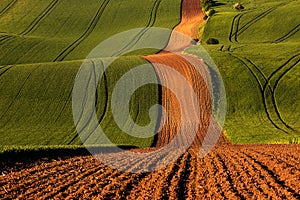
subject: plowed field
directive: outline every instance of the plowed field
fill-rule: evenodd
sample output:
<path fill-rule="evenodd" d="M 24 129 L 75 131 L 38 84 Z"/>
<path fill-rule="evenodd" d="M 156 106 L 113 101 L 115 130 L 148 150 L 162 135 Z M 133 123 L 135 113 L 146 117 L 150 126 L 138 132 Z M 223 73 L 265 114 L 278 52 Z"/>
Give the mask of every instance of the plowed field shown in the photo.
<path fill-rule="evenodd" d="M 299 164 L 300 156 L 300 147 L 296 145 L 256 145 L 240 146 L 226 145 L 216 148 L 204 158 L 198 158 L 198 149 L 191 149 L 175 162 L 161 170 L 150 173 L 144 173 L 130 174 L 111 169 L 98 161 L 93 156 L 82 156 L 60 160 L 39 161 L 29 164 L 20 164 L 10 168 L 2 169 L 0 179 L 0 199 L 16 198 L 23 199 L 35 198 L 46 199 L 85 199 L 89 198 L 104 199 L 226 199 L 279 199 L 300 199 L 300 168 Z M 117 153 L 112 153 L 112 158 L 117 159 L 121 162 L 130 162 L 119 157 Z M 156 158 L 151 161 L 154 165 L 164 160 L 164 158 Z M 132 164 L 134 168 L 146 161 L 144 159 Z"/>
<path fill-rule="evenodd" d="M 200 2 L 197 0 L 182 0 L 182 10 L 181 23 L 175 28 L 167 46 L 163 51 L 157 54 L 146 56 L 145 59 L 152 63 L 161 83 L 166 87 L 162 87 L 162 104 L 166 111 L 166 116 L 164 117 L 163 126 L 158 135 L 156 143 L 156 147 L 161 147 L 168 144 L 173 139 L 176 134 L 182 133 L 181 137 L 179 137 L 180 141 L 175 141 L 180 147 L 186 139 L 184 138 L 193 137 L 188 134 L 195 130 L 194 124 L 199 124 L 196 137 L 194 141 L 194 145 L 198 145 L 202 143 L 209 126 L 211 114 L 211 99 L 208 86 L 206 83 L 208 82 L 208 75 L 205 67 L 203 61 L 197 58 L 180 54 L 184 49 L 192 45 L 192 40 L 187 37 L 196 38 L 197 32 L 197 28 L 202 21 L 203 23 L 203 13 L 201 10 Z M 180 80 L 180 78 L 171 74 L 159 65 L 164 65 L 170 67 L 178 72 L 183 76 L 185 80 Z M 186 80 L 192 87 L 192 92 L 184 88 L 185 82 Z M 167 86 L 174 86 L 178 89 L 175 92 L 170 90 Z M 193 101 L 193 96 L 195 92 L 196 102 Z"/>

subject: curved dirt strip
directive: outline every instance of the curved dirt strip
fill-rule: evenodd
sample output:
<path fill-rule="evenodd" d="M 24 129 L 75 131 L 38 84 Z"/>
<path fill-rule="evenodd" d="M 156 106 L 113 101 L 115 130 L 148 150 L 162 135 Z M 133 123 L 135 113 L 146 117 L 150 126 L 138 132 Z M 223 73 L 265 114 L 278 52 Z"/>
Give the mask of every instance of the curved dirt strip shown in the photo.
<path fill-rule="evenodd" d="M 194 144 L 201 144 L 206 133 L 209 125 L 211 113 L 211 99 L 209 89 L 207 85 L 209 75 L 202 60 L 198 58 L 180 54 L 183 50 L 192 45 L 191 38 L 197 38 L 197 29 L 203 21 L 203 12 L 202 12 L 199 0 L 182 0 L 182 18 L 181 22 L 174 30 L 167 46 L 163 51 L 157 54 L 144 57 L 147 60 L 152 63 L 155 70 L 159 78 L 160 84 L 167 86 L 162 88 L 162 105 L 166 111 L 165 121 L 161 121 L 162 128 L 158 134 L 155 146 L 160 147 L 164 146 L 169 143 L 179 130 L 182 134 L 180 135 L 181 141 L 176 141 L 176 145 L 184 145 L 185 142 L 195 129 L 194 125 L 195 123 L 199 124 L 196 138 Z M 179 78 L 169 73 L 165 68 L 160 66 L 161 64 L 172 68 L 179 72 L 188 82 L 194 91 L 188 91 L 183 88 L 184 82 L 179 80 Z M 172 91 L 168 89 L 168 86 L 176 86 L 179 92 L 175 94 Z M 195 92 L 198 102 L 192 102 L 192 92 Z M 220 131 L 216 124 L 213 124 L 217 132 Z M 200 109 L 200 113 L 197 112 L 197 105 Z M 182 119 L 182 116 L 189 116 L 186 118 Z M 181 100 L 181 107 L 178 98 Z M 183 120 L 181 125 L 181 120 Z"/>

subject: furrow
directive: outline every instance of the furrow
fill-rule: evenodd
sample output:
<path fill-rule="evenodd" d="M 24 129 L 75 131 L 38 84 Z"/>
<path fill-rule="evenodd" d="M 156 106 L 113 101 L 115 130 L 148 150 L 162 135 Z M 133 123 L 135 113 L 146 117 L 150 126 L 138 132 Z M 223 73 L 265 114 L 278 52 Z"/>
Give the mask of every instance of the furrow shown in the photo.
<path fill-rule="evenodd" d="M 204 195 L 205 199 L 217 199 L 215 198 L 229 199 L 226 195 L 225 191 L 223 189 L 224 178 L 221 176 L 218 168 L 216 165 L 215 161 L 214 163 L 215 152 L 210 152 L 204 159 L 205 167 L 207 176 L 209 180 L 207 187 L 208 189 L 207 194 Z"/>
<path fill-rule="evenodd" d="M 239 152 L 237 152 L 237 156 L 241 158 L 242 159 L 240 159 L 245 167 L 249 173 L 252 178 L 253 176 L 254 184 L 259 187 L 260 187 L 265 195 L 266 198 L 278 197 L 280 193 L 279 194 L 278 187 L 277 189 L 263 172 L 260 168 L 257 168 L 257 166 L 255 166 L 251 160 L 243 154 Z"/>
<path fill-rule="evenodd" d="M 247 154 L 250 156 L 254 158 L 264 166 L 264 169 L 266 166 L 270 166 L 269 171 L 277 178 L 279 182 L 283 183 L 287 189 L 288 190 L 297 194 L 300 194 L 300 188 L 297 184 L 299 179 L 300 179 L 300 169 L 297 169 L 297 168 L 286 163 L 279 158 L 278 157 L 274 158 L 270 157 L 272 156 L 267 156 L 263 153 L 259 151 L 250 150 L 250 152 L 248 149 Z M 280 181 L 283 180 L 285 181 Z"/>
<path fill-rule="evenodd" d="M 245 184 L 246 189 L 245 190 L 249 192 L 249 197 L 253 196 L 255 200 L 256 199 L 260 197 L 268 198 L 269 192 L 269 186 L 263 181 L 261 176 L 250 166 L 248 161 L 242 156 L 238 155 L 238 152 L 242 149 L 238 148 L 235 148 L 237 149 L 227 151 L 229 156 L 230 154 L 230 161 L 237 169 L 240 174 L 241 178 L 241 181 L 245 181 L 246 186 Z M 272 190 L 271 192 L 269 193 L 274 194 Z"/>
<path fill-rule="evenodd" d="M 285 155 L 288 153 L 283 153 L 277 152 L 267 153 L 261 150 L 256 150 L 252 149 L 250 150 L 258 154 L 259 154 L 264 157 L 268 158 L 272 160 L 278 160 L 278 162 L 283 163 L 287 167 L 294 168 L 298 170 L 300 170 L 299 161 L 298 159 L 293 159 L 292 155 L 291 154 Z M 283 149 L 282 151 L 284 151 Z"/>
<path fill-rule="evenodd" d="M 228 191 L 227 197 L 230 197 L 230 199 L 236 198 L 237 199 L 245 199 L 245 198 L 239 191 L 237 187 L 234 183 L 234 176 L 230 175 L 233 173 L 227 166 L 225 162 L 219 154 L 218 152 L 215 157 L 214 157 L 219 169 L 222 169 L 220 170 L 223 176 L 226 177 L 226 184 L 221 184 L 223 185 L 221 186 L 225 185 Z"/>
<path fill-rule="evenodd" d="M 244 167 L 242 163 L 236 157 L 236 155 L 234 151 L 233 152 L 220 150 L 218 154 L 218 155 L 223 162 L 221 163 L 224 164 L 229 170 L 230 168 L 230 175 L 232 179 L 231 183 L 237 188 L 239 189 L 236 192 L 240 198 L 241 199 L 248 199 L 253 198 L 251 197 L 257 198 L 260 196 L 265 196 L 262 189 L 258 186 L 254 186 L 254 182 L 255 182 Z"/>
<path fill-rule="evenodd" d="M 52 177 L 52 181 L 49 181 L 47 187 L 42 190 L 38 193 L 37 194 L 38 197 L 42 199 L 49 199 L 53 198 L 58 194 L 66 190 L 70 187 L 76 184 L 81 182 L 85 183 L 85 180 L 97 173 L 100 174 L 98 173 L 110 174 L 110 170 L 107 170 L 109 169 L 103 167 L 103 165 L 95 165 L 95 164 L 90 166 L 90 169 L 87 165 L 85 168 L 80 168 L 79 173 L 73 172 L 71 178 L 69 172 L 65 172 L 60 176 L 53 178 Z M 62 183 L 58 185 L 55 184 L 58 183 Z"/>
<path fill-rule="evenodd" d="M 191 199 L 204 198 L 208 191 L 209 190 L 208 185 L 209 178 L 206 172 L 205 163 L 204 164 L 204 159 L 200 159 L 198 156 L 199 152 L 199 148 L 192 148 L 188 151 L 191 153 L 191 166 L 192 170 L 188 179 L 189 180 L 187 186 L 188 199 Z"/>
<path fill-rule="evenodd" d="M 298 196 L 293 189 L 292 189 L 285 185 L 285 182 L 281 180 L 275 175 L 273 171 L 271 171 L 268 167 L 249 155 L 248 155 L 247 151 L 243 150 L 245 151 L 239 152 L 239 155 L 244 155 L 246 159 L 251 165 L 254 169 L 256 171 L 260 174 L 260 179 L 264 180 L 269 187 L 273 190 L 275 194 L 272 196 L 277 197 L 289 199 L 293 199 Z"/>
<path fill-rule="evenodd" d="M 299 161 L 299 160 L 300 159 L 292 157 L 294 156 L 292 155 L 296 153 L 295 152 L 291 152 L 287 153 L 285 152 L 286 150 L 279 151 L 275 150 L 271 152 L 260 150 L 254 150 L 252 147 L 251 151 L 253 151 L 257 153 L 261 154 L 268 157 L 280 160 L 282 162 L 283 162 L 288 166 L 294 167 L 298 169 L 296 170 L 300 170 Z M 288 154 L 289 156 L 286 155 Z"/>
<path fill-rule="evenodd" d="M 42 190 L 45 186 L 46 187 L 49 181 L 50 176 L 53 180 L 57 177 L 61 176 L 64 178 L 68 177 L 70 175 L 65 173 L 65 171 L 70 171 L 74 170 L 84 163 L 85 162 L 81 159 L 77 161 L 80 162 L 75 164 L 72 162 L 63 161 L 51 162 L 49 167 L 37 166 L 34 167 L 34 170 L 29 173 L 27 173 L 26 169 L 21 170 L 19 173 L 15 173 L 7 174 L 10 178 L 6 183 L 8 190 L 7 188 L 7 193 L 19 196 L 19 195 L 30 196 L 38 191 Z M 31 190 L 27 191 L 28 187 L 33 187 L 33 190 Z M 18 184 L 21 180 L 22 184 Z M 25 173 L 22 172 L 25 171 Z M 35 187 L 32 186 L 37 186 Z"/>

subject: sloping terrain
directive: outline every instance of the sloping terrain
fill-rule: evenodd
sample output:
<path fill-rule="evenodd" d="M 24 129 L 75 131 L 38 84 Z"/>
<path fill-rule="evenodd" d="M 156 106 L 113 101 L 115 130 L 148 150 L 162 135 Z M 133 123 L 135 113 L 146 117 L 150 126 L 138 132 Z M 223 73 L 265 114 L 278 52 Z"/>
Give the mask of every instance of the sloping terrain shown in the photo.
<path fill-rule="evenodd" d="M 300 9 L 298 0 L 282 1 L 265 0 L 260 2 L 252 1 L 243 1 L 245 9 L 241 11 L 237 11 L 232 8 L 233 2 L 219 1 L 219 5 L 213 8 L 218 12 L 208 20 L 203 34 L 202 43 L 214 60 L 219 69 L 225 84 L 228 101 L 228 109 L 225 127 L 228 137 L 232 142 L 249 144 L 258 143 L 262 144 L 269 143 L 298 143 L 300 135 L 300 123 L 299 118 L 300 114 L 299 71 L 299 45 L 300 37 L 299 30 L 300 18 L 299 20 Z M 216 38 L 220 43 L 216 45 L 206 45 L 205 42 L 210 38 Z M 198 54 L 198 47 L 194 47 L 186 52 Z"/>
<path fill-rule="evenodd" d="M 181 54 L 183 50 L 193 45 L 191 40 L 197 36 L 197 28 L 203 21 L 203 13 L 200 4 L 198 0 L 184 0 L 182 3 L 182 19 L 180 24 L 174 28 L 174 32 L 171 36 L 168 44 L 164 50 L 157 54 L 144 57 L 153 64 L 154 68 L 162 85 L 162 104 L 166 111 L 166 115 L 162 120 L 162 128 L 158 134 L 156 145 L 158 147 L 163 147 L 172 141 L 176 134 L 181 135 L 175 143 L 179 146 L 184 145 L 189 139 L 195 131 L 197 132 L 194 141 L 194 145 L 200 145 L 205 137 L 209 127 L 212 113 L 211 97 L 209 85 L 209 76 L 203 60 L 195 57 L 188 56 Z M 184 79 L 183 81 L 179 76 L 170 73 L 165 67 L 161 67 L 161 65 L 167 66 L 179 72 Z M 191 90 L 186 89 L 186 80 L 192 88 Z M 216 131 L 221 131 L 216 123 L 214 124 Z M 176 91 L 169 88 L 176 87 Z M 196 97 L 194 100 L 194 94 Z"/>
<path fill-rule="evenodd" d="M 27 199 L 31 198 L 50 199 L 128 199 L 299 199 L 300 188 L 298 183 L 300 179 L 299 157 L 300 153 L 299 145 L 219 145 L 203 158 L 199 158 L 199 148 L 191 148 L 173 163 L 159 170 L 148 173 L 139 173 L 131 174 L 112 169 L 97 160 L 92 156 L 80 156 L 67 158 L 43 159 L 29 163 L 15 163 L 12 167 L 10 163 L 0 169 L 0 199 Z M 157 55 L 145 57 L 159 63 L 168 63 L 185 76 L 194 87 L 205 93 L 207 88 L 203 87 L 203 79 L 191 78 L 193 72 L 185 62 L 178 59 L 178 55 L 162 52 Z M 107 157 L 128 166 L 132 169 L 138 169 L 142 166 L 159 166 L 167 161 L 179 148 L 162 155 L 154 155 L 145 159 L 129 160 L 125 158 L 121 152 L 109 153 Z M 174 132 L 161 131 L 159 135 L 157 146 L 162 146 L 169 142 Z M 172 107 L 177 106 L 174 95 L 167 98 L 174 98 L 171 106 L 165 98 L 163 104 L 171 107 L 167 109 L 176 115 L 168 115 L 174 120 L 178 117 Z M 158 71 L 159 67 L 153 63 L 156 72 L 162 81 L 172 78 L 163 73 L 165 71 Z M 148 149 L 136 149 L 131 151 L 145 153 L 158 148 Z M 211 102 L 204 98 L 203 105 L 210 107 Z M 137 65 L 145 62 L 132 57 Z M 195 47 L 190 50 L 192 54 L 197 52 Z M 194 1 L 193 7 L 197 7 L 199 2 Z M 194 27 L 193 24 L 185 27 Z M 179 43 L 172 45 L 178 47 Z M 182 70 L 180 66 L 187 67 Z M 225 80 L 229 83 L 227 75 Z M 205 111 L 203 118 L 207 117 Z M 99 106 L 100 110 L 105 108 Z M 148 89 L 144 93 L 148 93 Z M 171 93 L 164 94 L 171 95 Z"/>
<path fill-rule="evenodd" d="M 74 0 L 70 1 L 52 0 L 37 1 L 25 0 L 12 1 L 0 1 L 0 111 L 0 145 L 45 145 L 82 144 L 75 129 L 72 113 L 72 93 L 75 77 L 84 59 L 99 43 L 113 35 L 133 28 L 158 26 L 172 29 L 180 20 L 180 0 L 168 1 L 155 0 L 139 1 L 105 0 L 97 1 L 93 0 L 83 1 Z M 131 69 L 139 65 L 147 63 L 139 55 L 152 54 L 159 50 L 140 50 L 116 60 L 106 72 L 100 83 L 97 95 L 97 114 L 104 129 L 114 143 L 120 145 L 151 146 L 154 137 L 140 139 L 129 137 L 114 122 L 109 103 L 114 86 L 120 77 Z M 159 101 L 159 93 L 158 86 L 150 85 L 141 88 L 133 94 L 130 107 L 130 113 L 138 124 L 146 124 L 149 120 L 148 111 L 151 106 Z M 139 76 L 151 76 L 156 78 L 155 70 L 148 70 Z M 163 46 L 167 44 L 167 38 L 156 38 Z M 136 78 L 132 76 L 132 85 Z"/>

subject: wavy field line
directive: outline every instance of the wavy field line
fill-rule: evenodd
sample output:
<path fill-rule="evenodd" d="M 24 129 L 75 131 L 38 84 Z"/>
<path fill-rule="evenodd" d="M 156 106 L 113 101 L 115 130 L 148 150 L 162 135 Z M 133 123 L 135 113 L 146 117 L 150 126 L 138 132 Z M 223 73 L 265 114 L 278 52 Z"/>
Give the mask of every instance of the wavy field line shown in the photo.
<path fill-rule="evenodd" d="M 240 21 L 243 15 L 247 14 L 245 13 L 241 14 L 236 15 L 234 18 L 233 18 L 230 32 L 229 37 L 229 41 L 232 42 L 233 42 L 232 38 L 234 37 L 235 42 L 238 42 L 237 33 L 239 30 Z"/>
<path fill-rule="evenodd" d="M 234 35 L 236 42 L 238 37 L 239 36 L 254 24 L 268 15 L 274 11 L 278 8 L 282 6 L 286 5 L 294 1 L 294 0 L 291 1 L 282 3 L 275 6 L 255 16 L 254 18 L 250 20 L 243 26 L 232 35 L 233 37 Z"/>
<path fill-rule="evenodd" d="M 266 111 L 267 111 L 270 116 L 271 117 L 272 117 L 271 115 L 272 113 L 268 111 L 270 110 L 274 110 L 277 116 L 276 116 L 285 127 L 286 128 L 292 131 L 294 131 L 294 130 L 283 118 L 280 113 L 275 96 L 274 89 L 269 83 L 268 85 L 268 79 L 262 72 L 253 62 L 246 58 L 245 58 L 251 65 L 255 67 L 260 74 L 262 74 L 265 82 L 260 86 L 262 89 L 263 99 Z M 271 120 L 277 125 L 279 124 L 273 119 Z M 271 96 L 269 95 L 268 94 L 269 91 L 271 94 Z M 267 102 L 271 102 L 270 104 Z M 271 108 L 268 107 L 272 106 L 271 107 Z M 287 131 L 286 133 L 288 133 Z M 265 87 L 266 86 L 268 87 Z"/>
<path fill-rule="evenodd" d="M 288 33 L 281 37 L 275 40 L 273 43 L 279 43 L 284 41 L 288 39 L 294 35 L 298 32 L 300 31 L 300 24 L 298 24 L 298 25 L 288 32 Z"/>
<path fill-rule="evenodd" d="M 273 118 L 272 115 L 273 114 L 269 112 L 269 107 L 267 99 L 268 97 L 267 93 L 266 92 L 268 88 L 273 94 L 273 91 L 270 85 L 266 84 L 267 83 L 267 79 L 265 75 L 262 75 L 263 74 L 256 65 L 255 69 L 263 76 L 264 77 L 262 77 L 267 87 L 265 89 L 263 83 L 261 83 L 261 79 L 262 80 L 255 72 L 243 59 L 233 55 L 229 53 L 229 55 L 235 58 L 240 61 L 243 65 L 247 67 L 247 68 L 255 79 L 258 84 L 259 88 L 262 98 L 262 100 L 266 115 L 269 120 L 273 125 L 273 126 L 282 131 L 288 134 L 289 134 L 289 132 L 279 126 Z M 277 117 L 283 125 L 289 129 L 290 129 L 290 127 L 282 118 L 278 110 L 279 109 L 274 107 L 276 107 L 276 104 L 274 104 L 274 100 L 272 98 L 271 103 L 272 101 L 272 106 L 275 110 Z M 252 64 L 255 66 L 251 61 Z"/>
<path fill-rule="evenodd" d="M 26 83 L 29 79 L 34 71 L 35 71 L 41 66 L 38 66 L 34 68 L 27 76 L 22 84 L 22 85 L 15 96 L 12 100 L 10 104 L 8 106 L 6 110 L 1 114 L 0 119 L 1 121 L 3 118 L 12 106 L 16 100 L 17 98 L 18 97 L 25 86 Z"/>
<path fill-rule="evenodd" d="M 97 11 L 96 15 L 93 18 L 91 22 L 85 32 L 75 41 L 71 44 L 58 55 L 54 60 L 54 62 L 61 61 L 65 59 L 75 48 L 91 34 L 95 28 L 99 21 L 102 16 L 103 13 L 110 1 L 111 0 L 104 0 L 104 1 L 100 6 Z"/>
<path fill-rule="evenodd" d="M 271 117 L 271 116 L 267 108 L 266 102 L 264 97 L 263 88 L 263 87 L 260 82 L 260 79 L 251 68 L 247 65 L 245 61 L 238 57 L 231 54 L 228 54 L 231 56 L 235 58 L 240 61 L 243 65 L 247 67 L 247 68 L 255 79 L 257 81 L 262 98 L 263 105 L 266 113 L 267 117 L 272 124 L 278 129 L 286 133 L 287 133 L 286 131 L 282 129 L 275 123 Z"/>
<path fill-rule="evenodd" d="M 0 72 L 0 77 L 12 68 L 14 66 L 8 66 L 6 70 L 5 68 L 2 72 Z M 2 69 L 6 67 L 5 65 L 5 67 L 1 67 L 1 69 Z"/>
<path fill-rule="evenodd" d="M 18 1 L 16 0 L 12 0 L 5 8 L 0 11 L 0 17 L 6 13 L 4 12 L 6 12 Z"/>
<path fill-rule="evenodd" d="M 276 70 L 272 72 L 268 78 L 268 81 L 264 87 L 266 87 L 267 84 L 270 84 L 271 79 L 280 72 L 283 68 L 289 64 L 290 61 L 291 63 L 291 61 L 299 56 L 300 56 L 300 53 L 299 53 L 295 55 L 294 55 L 290 58 L 283 64 L 276 69 Z"/>
<path fill-rule="evenodd" d="M 53 11 L 57 4 L 58 4 L 59 0 L 53 0 L 43 11 L 36 19 L 32 22 L 31 23 L 25 30 L 18 34 L 21 35 L 26 35 L 30 33 L 35 29 L 36 29 L 38 25 L 47 15 Z"/>
<path fill-rule="evenodd" d="M 271 96 L 271 101 L 272 106 L 275 111 L 276 114 L 278 118 L 285 127 L 293 131 L 295 131 L 283 118 L 280 113 L 275 96 L 275 88 L 268 84 L 268 91 L 267 88 L 263 87 L 262 86 L 266 84 L 268 81 L 268 79 L 258 67 L 250 60 L 246 58 L 245 59 L 262 75 L 265 82 L 263 83 L 266 83 L 261 85 L 261 86 L 263 92 L 264 96 L 265 105 L 267 105 L 267 101 L 270 96 L 269 97 L 268 92 L 269 91 L 270 91 L 272 95 Z"/>
<path fill-rule="evenodd" d="M 123 53 L 131 49 L 142 37 L 147 31 L 147 30 L 155 24 L 157 12 L 162 1 L 163 0 L 156 0 L 153 5 L 152 9 L 150 13 L 150 17 L 148 22 L 145 28 L 138 33 L 129 43 L 113 55 L 114 56 L 119 56 Z"/>
<path fill-rule="evenodd" d="M 5 35 L 1 37 L 0 40 L 0 45 L 4 44 L 4 43 L 13 38 L 13 36 L 9 35 Z"/>
<path fill-rule="evenodd" d="M 284 64 L 279 67 L 269 76 L 265 85 L 264 86 L 264 91 L 266 91 L 266 89 L 267 85 L 271 85 L 271 82 L 274 78 L 275 80 L 275 84 L 274 82 L 272 96 L 273 103 L 276 109 L 276 111 L 279 115 L 280 117 L 280 113 L 278 108 L 277 103 L 275 96 L 275 92 L 279 84 L 279 83 L 286 74 L 296 66 L 300 61 L 300 53 L 298 53 L 287 60 Z M 294 132 L 297 131 L 290 126 L 286 124 L 287 127 Z M 283 70 L 285 70 L 281 73 L 278 73 L 282 71 Z M 292 64 L 291 62 L 294 60 L 295 60 Z M 291 64 L 290 66 L 290 62 Z"/>
<path fill-rule="evenodd" d="M 298 57 L 296 61 L 290 66 L 282 73 L 280 75 L 276 81 L 273 88 L 274 91 L 274 93 L 277 88 L 279 84 L 279 83 L 286 74 L 291 70 L 298 65 L 300 61 L 300 57 Z"/>
<path fill-rule="evenodd" d="M 107 77 L 104 71 L 103 75 L 104 79 L 104 83 L 106 98 L 105 97 L 106 102 L 104 105 L 104 110 L 98 120 L 98 125 L 103 120 L 106 113 L 107 113 L 108 101 L 108 90 L 107 85 L 108 85 L 107 81 Z M 84 103 L 87 96 L 88 88 L 92 79 L 92 75 L 93 76 L 95 89 L 97 86 L 96 79 L 97 81 L 96 74 L 96 66 L 95 62 L 91 60 L 91 63 L 93 67 L 93 73 L 91 73 L 88 80 L 88 84 L 86 85 L 84 98 L 83 103 Z M 95 112 L 97 112 L 98 98 L 98 89 L 96 89 L 95 104 L 95 111 L 91 114 L 89 118 L 83 126 L 81 130 L 77 131 L 80 132 L 86 128 L 88 126 L 91 119 L 94 113 Z M 80 114 L 79 119 L 76 123 L 75 121 L 75 127 L 77 127 L 79 122 L 81 121 L 84 110 L 85 104 L 82 104 L 82 109 Z M 77 138 L 78 138 L 78 134 L 77 134 L 67 143 L 70 144 Z M 89 138 L 92 133 L 96 130 L 97 126 L 91 132 L 89 136 L 86 137 L 85 141 Z M 102 60 L 99 59 L 99 60 L 103 67 L 103 63 Z"/>

